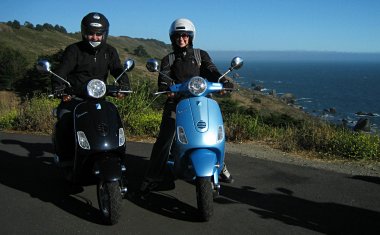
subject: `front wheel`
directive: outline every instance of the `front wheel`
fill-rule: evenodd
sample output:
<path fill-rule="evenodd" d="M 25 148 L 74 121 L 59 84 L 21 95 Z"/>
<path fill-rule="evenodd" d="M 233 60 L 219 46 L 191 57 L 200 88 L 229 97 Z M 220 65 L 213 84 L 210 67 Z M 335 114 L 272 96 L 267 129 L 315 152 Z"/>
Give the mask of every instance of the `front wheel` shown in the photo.
<path fill-rule="evenodd" d="M 196 182 L 196 188 L 197 204 L 199 212 L 201 217 L 204 221 L 208 221 L 213 214 L 213 193 L 212 184 L 210 178 L 211 177 L 197 177 Z"/>
<path fill-rule="evenodd" d="M 114 182 L 99 182 L 97 186 L 97 192 L 99 208 L 102 214 L 104 220 L 106 224 L 108 224 L 112 225 L 117 223 L 119 218 L 121 214 L 122 202 L 122 195 L 120 189 L 119 183 L 116 181 Z"/>

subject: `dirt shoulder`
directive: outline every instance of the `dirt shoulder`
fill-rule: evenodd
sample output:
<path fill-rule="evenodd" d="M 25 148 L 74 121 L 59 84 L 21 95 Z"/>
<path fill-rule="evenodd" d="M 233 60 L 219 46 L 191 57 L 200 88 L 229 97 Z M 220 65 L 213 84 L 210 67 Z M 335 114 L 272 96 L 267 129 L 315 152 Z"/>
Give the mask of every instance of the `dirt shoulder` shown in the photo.
<path fill-rule="evenodd" d="M 333 160 L 319 159 L 307 156 L 306 154 L 287 153 L 258 142 L 232 143 L 227 141 L 226 146 L 226 153 L 236 153 L 243 156 L 290 164 L 309 167 L 342 173 L 352 175 L 356 175 L 380 177 L 380 163 L 372 162 L 337 160 Z M 155 138 L 132 138 L 128 141 L 144 142 L 147 143 L 155 143 Z"/>
<path fill-rule="evenodd" d="M 292 154 L 283 152 L 266 145 L 261 144 L 256 142 L 252 142 L 248 143 L 244 143 L 240 144 L 234 143 L 227 143 L 226 147 L 226 151 L 232 153 L 236 153 L 240 154 L 244 156 L 284 163 L 310 167 L 332 171 L 346 174 L 355 175 L 371 176 L 380 177 L 380 163 L 374 162 L 353 161 L 335 160 L 328 160 L 312 158 L 304 155 Z"/>

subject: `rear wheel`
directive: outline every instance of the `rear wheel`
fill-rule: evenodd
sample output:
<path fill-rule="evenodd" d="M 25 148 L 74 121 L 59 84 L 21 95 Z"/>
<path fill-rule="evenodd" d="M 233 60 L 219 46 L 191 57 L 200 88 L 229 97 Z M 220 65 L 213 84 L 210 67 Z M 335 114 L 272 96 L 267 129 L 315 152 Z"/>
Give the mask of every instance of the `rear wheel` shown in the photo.
<path fill-rule="evenodd" d="M 196 182 L 196 188 L 197 204 L 199 212 L 201 217 L 203 221 L 208 221 L 213 214 L 213 193 L 212 184 L 210 180 L 210 177 L 197 177 Z"/>
<path fill-rule="evenodd" d="M 119 218 L 121 214 L 122 202 L 122 197 L 119 184 L 116 180 L 116 182 L 99 182 L 97 186 L 97 191 L 99 208 L 102 214 L 104 220 L 106 224 L 110 224 L 112 225 L 117 223 Z"/>

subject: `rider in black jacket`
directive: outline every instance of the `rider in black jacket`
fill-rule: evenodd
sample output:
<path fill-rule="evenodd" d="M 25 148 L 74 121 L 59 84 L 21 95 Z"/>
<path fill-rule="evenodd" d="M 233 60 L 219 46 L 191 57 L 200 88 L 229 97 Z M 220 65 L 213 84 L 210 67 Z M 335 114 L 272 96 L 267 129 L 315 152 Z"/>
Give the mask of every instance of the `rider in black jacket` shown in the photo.
<path fill-rule="evenodd" d="M 82 19 L 81 25 L 82 41 L 70 45 L 66 48 L 59 68 L 55 70 L 56 74 L 66 79 L 71 83 L 74 94 L 81 96 L 85 90 L 88 81 L 95 78 L 102 80 L 106 83 L 109 71 L 113 77 L 119 76 L 123 71 L 123 70 L 118 53 L 115 48 L 108 44 L 106 42 L 109 30 L 109 23 L 105 16 L 99 13 L 90 13 Z M 60 80 L 56 79 L 53 82 L 53 91 L 58 91 L 64 88 L 63 84 Z M 127 74 L 125 72 L 119 81 L 121 85 L 129 86 L 129 82 Z"/>
<path fill-rule="evenodd" d="M 106 17 L 102 13 L 93 12 L 86 15 L 81 22 L 81 27 L 82 41 L 69 45 L 65 50 L 60 65 L 55 71 L 56 74 L 65 79 L 71 84 L 71 88 L 67 87 L 63 82 L 55 78 L 52 81 L 52 86 L 55 96 L 59 97 L 66 93 L 77 96 L 76 98 L 60 103 L 57 109 L 57 115 L 58 121 L 56 125 L 56 137 L 62 143 L 69 139 L 72 139 L 73 121 L 71 113 L 76 106 L 81 100 L 85 94 L 87 83 L 94 78 L 100 79 L 106 83 L 109 72 L 115 79 L 124 71 L 118 53 L 114 47 L 106 43 L 109 30 L 109 23 Z M 73 143 L 66 143 L 69 145 L 61 149 L 57 149 L 57 155 L 63 160 L 71 160 L 73 153 Z M 129 79 L 125 72 L 122 77 L 118 80 L 120 85 L 122 85 L 124 90 L 129 90 Z"/>
<path fill-rule="evenodd" d="M 221 75 L 217 68 L 206 51 L 198 49 L 193 49 L 193 40 L 195 36 L 195 28 L 192 22 L 187 19 L 177 19 L 172 23 L 169 34 L 172 44 L 173 52 L 163 58 L 161 62 L 161 73 L 162 73 L 172 78 L 176 84 L 181 83 L 195 76 L 199 76 L 207 78 L 210 82 L 216 82 Z M 148 168 L 143 182 L 140 188 L 141 195 L 147 194 L 156 187 L 164 180 L 164 174 L 166 163 L 174 137 L 175 131 L 175 120 L 176 106 L 180 98 L 168 97 L 165 104 L 159 134 L 153 148 Z M 158 87 L 160 91 L 168 90 L 172 81 L 160 74 L 158 78 Z M 220 181 L 230 183 L 233 181 L 232 177 L 225 166 L 220 177 Z M 226 78 L 222 78 L 221 81 L 226 88 L 233 88 L 233 84 Z"/>

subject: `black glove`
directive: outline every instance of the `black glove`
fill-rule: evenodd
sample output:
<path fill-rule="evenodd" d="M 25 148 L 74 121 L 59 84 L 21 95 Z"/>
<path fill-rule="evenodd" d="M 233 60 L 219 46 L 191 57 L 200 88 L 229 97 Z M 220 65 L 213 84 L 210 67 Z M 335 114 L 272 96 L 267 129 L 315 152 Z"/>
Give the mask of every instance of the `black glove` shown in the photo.
<path fill-rule="evenodd" d="M 223 81 L 222 82 L 223 88 L 233 89 L 234 88 L 234 84 L 228 80 L 227 79 Z"/>
<path fill-rule="evenodd" d="M 164 84 L 159 84 L 158 89 L 159 92 L 166 91 L 170 91 L 170 87 L 168 85 Z"/>
<path fill-rule="evenodd" d="M 130 90 L 130 85 L 128 84 L 120 84 L 119 89 L 120 87 L 120 90 L 126 91 L 130 91 L 131 89 Z"/>
<path fill-rule="evenodd" d="M 65 90 L 66 86 L 64 85 L 60 85 L 55 87 L 54 88 L 53 93 L 55 97 L 60 98 L 65 94 Z"/>

